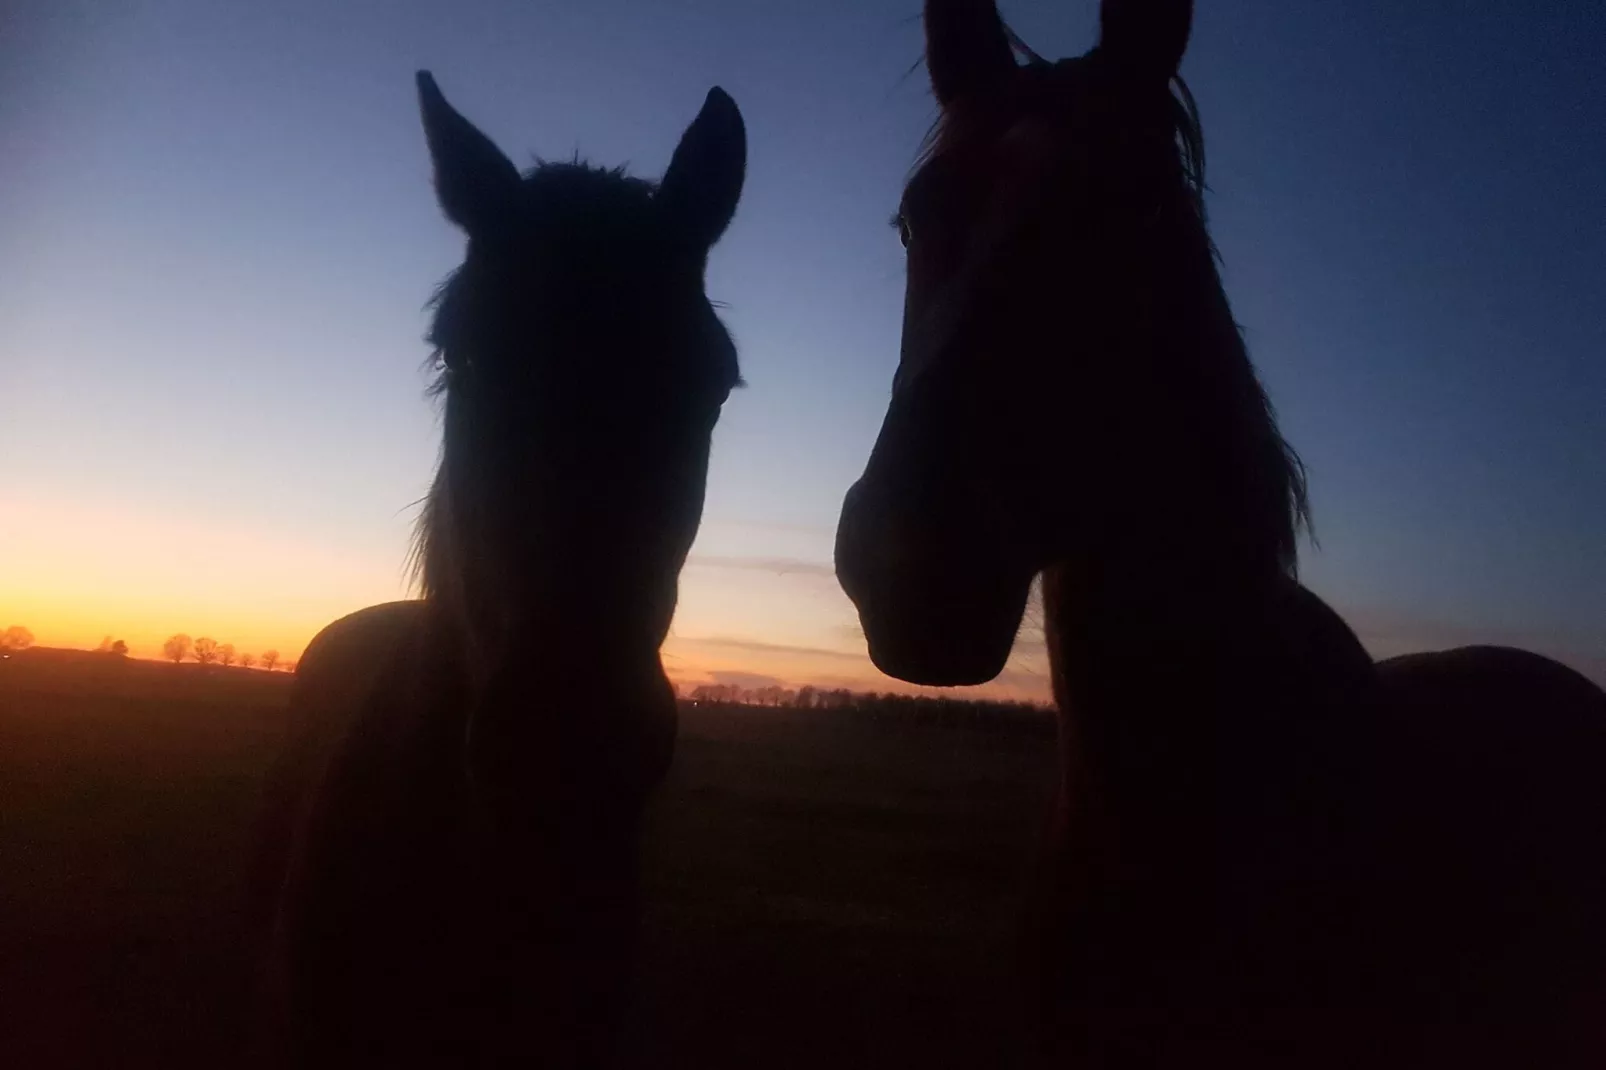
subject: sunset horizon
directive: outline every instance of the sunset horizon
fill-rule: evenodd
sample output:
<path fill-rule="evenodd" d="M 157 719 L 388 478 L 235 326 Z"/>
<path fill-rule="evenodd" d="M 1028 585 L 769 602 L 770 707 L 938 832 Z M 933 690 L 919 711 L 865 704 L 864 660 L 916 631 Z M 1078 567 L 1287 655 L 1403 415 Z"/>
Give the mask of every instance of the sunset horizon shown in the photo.
<path fill-rule="evenodd" d="M 11 1066 L 438 1066 L 896 1068 L 1141 1064 L 1152 1070 L 1606 1066 L 1606 65 L 1606 4 L 1290 4 L 1282 0 L 839 0 L 835 2 L 148 0 L 125 5 L 24 0 L 0 18 L 0 967 Z"/>
<path fill-rule="evenodd" d="M 428 399 L 427 300 L 461 256 L 461 238 L 435 206 L 412 73 L 426 67 L 517 161 L 574 154 L 653 178 L 711 84 L 725 86 L 749 120 L 749 191 L 708 263 L 708 292 L 735 341 L 746 386 L 730 396 L 714 434 L 706 508 L 663 660 L 677 680 L 724 671 L 894 689 L 868 662 L 854 612 L 832 575 L 836 511 L 874 442 L 899 349 L 904 260 L 888 219 L 934 113 L 928 87 L 906 73 L 924 49 L 917 21 L 893 4 L 794 13 L 668 9 L 608 0 L 610 30 L 545 9 L 474 19 L 414 4 L 378 40 L 341 13 L 311 4 L 294 19 L 166 1 L 85 23 L 44 14 L 23 23 L 4 130 L 27 151 L 0 199 L 0 260 L 10 281 L 0 313 L 0 611 L 50 642 L 92 646 L 111 631 L 146 653 L 177 629 L 294 654 L 324 625 L 367 605 L 407 596 L 412 525 L 439 456 L 439 408 Z M 1525 645 L 1606 677 L 1606 496 L 1582 459 L 1603 450 L 1593 402 L 1606 390 L 1588 287 L 1600 257 L 1577 238 L 1600 209 L 1528 147 L 1555 101 L 1576 101 L 1570 56 L 1468 128 L 1446 123 L 1411 81 L 1482 64 L 1465 40 L 1442 56 L 1422 23 L 1383 12 L 1303 17 L 1269 7 L 1199 19 L 1185 66 L 1210 149 L 1210 218 L 1234 308 L 1285 434 L 1308 466 L 1318 542 L 1302 546 L 1301 581 L 1347 615 L 1375 655 L 1477 642 Z M 1074 53 L 1092 38 L 1096 5 L 1015 3 L 1004 11 L 1022 37 L 1047 54 Z M 1046 696 L 1049 671 L 1033 633 L 992 693 Z M 1386 27 L 1418 61 L 1384 65 L 1373 47 Z M 1370 73 L 1338 95 L 1325 71 L 1342 60 Z M 1552 140 L 1580 168 L 1597 148 Z M 1509 233 L 1527 234 L 1514 271 Z"/>

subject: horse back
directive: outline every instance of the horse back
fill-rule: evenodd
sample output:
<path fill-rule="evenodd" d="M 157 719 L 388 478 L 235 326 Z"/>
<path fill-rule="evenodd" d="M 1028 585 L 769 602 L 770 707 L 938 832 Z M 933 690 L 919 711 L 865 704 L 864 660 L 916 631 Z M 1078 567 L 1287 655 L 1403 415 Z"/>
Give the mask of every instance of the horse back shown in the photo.
<path fill-rule="evenodd" d="M 262 814 L 259 891 L 270 914 L 279 891 L 298 818 L 314 784 L 343 739 L 348 735 L 383 672 L 401 650 L 417 641 L 423 624 L 422 602 L 398 601 L 365 608 L 327 625 L 307 647 L 299 663 L 279 748 L 265 784 Z"/>
<path fill-rule="evenodd" d="M 1437 993 L 1463 1009 L 1482 1008 L 1485 1020 L 1472 1036 L 1489 1029 L 1483 1051 L 1466 1065 L 1496 1065 L 1505 1054 L 1534 1066 L 1606 1065 L 1606 693 L 1577 672 L 1538 654 L 1510 648 L 1475 646 L 1387 659 L 1378 665 L 1392 725 L 1410 762 L 1395 780 L 1394 806 L 1401 827 L 1417 832 L 1398 845 L 1412 861 L 1410 886 L 1401 889 L 1433 960 Z"/>
<path fill-rule="evenodd" d="M 424 604 L 417 601 L 400 601 L 371 606 L 335 621 L 318 633 L 300 659 L 277 755 L 266 778 L 259 812 L 249 906 L 269 1018 L 278 1016 L 272 1008 L 282 996 L 282 951 L 274 935 L 292 879 L 296 847 L 330 762 L 354 732 L 375 691 L 395 662 L 424 641 Z"/>

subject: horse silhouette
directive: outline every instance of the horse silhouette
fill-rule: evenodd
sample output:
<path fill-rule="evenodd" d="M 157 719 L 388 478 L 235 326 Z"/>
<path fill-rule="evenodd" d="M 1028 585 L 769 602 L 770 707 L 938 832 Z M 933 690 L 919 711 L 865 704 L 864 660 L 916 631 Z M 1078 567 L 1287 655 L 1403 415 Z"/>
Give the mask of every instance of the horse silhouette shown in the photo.
<path fill-rule="evenodd" d="M 658 184 L 578 163 L 540 163 L 522 175 L 486 136 L 450 107 L 426 72 L 417 85 L 440 207 L 467 236 L 466 259 L 436 295 L 432 332 L 444 402 L 443 451 L 417 532 L 423 599 L 369 607 L 327 626 L 305 651 L 293 693 L 291 741 L 270 782 L 259 892 L 272 919 L 268 1058 L 315 1066 L 603 1066 L 616 1058 L 630 1000 L 638 919 L 638 838 L 644 803 L 669 766 L 676 729 L 675 696 L 658 656 L 676 604 L 678 576 L 701 518 L 712 429 L 739 376 L 736 350 L 703 291 L 707 254 L 731 221 L 745 180 L 744 122 L 729 95 L 712 89 Z"/>
<path fill-rule="evenodd" d="M 1081 57 L 1046 62 L 1017 42 L 990 0 L 926 0 L 927 67 L 942 111 L 895 217 L 908 249 L 902 356 L 879 440 L 841 509 L 835 564 L 881 670 L 935 686 L 983 683 L 1003 669 L 1034 577 L 1041 575 L 1063 774 L 1047 858 L 1024 929 L 1024 974 L 1046 1064 L 1104 1067 L 1601 1067 L 1606 1058 L 1606 693 L 1566 667 L 1525 651 L 1480 646 L 1374 663 L 1342 619 L 1296 581 L 1296 538 L 1307 517 L 1304 469 L 1279 432 L 1229 309 L 1203 215 L 1203 146 L 1195 105 L 1177 74 L 1192 27 L 1189 0 L 1103 0 L 1099 43 Z"/>

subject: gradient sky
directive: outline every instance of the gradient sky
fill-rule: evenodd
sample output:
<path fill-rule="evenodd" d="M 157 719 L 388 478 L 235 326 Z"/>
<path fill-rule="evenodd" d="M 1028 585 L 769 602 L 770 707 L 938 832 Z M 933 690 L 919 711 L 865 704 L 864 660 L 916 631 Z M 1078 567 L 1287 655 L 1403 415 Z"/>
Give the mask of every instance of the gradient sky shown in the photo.
<path fill-rule="evenodd" d="M 462 247 L 433 204 L 411 73 L 430 67 L 452 101 L 515 157 L 582 155 L 656 178 L 710 84 L 729 89 L 745 113 L 751 141 L 747 196 L 709 271 L 751 386 L 731 399 L 716 435 L 707 511 L 665 661 L 681 680 L 766 678 L 883 688 L 828 566 L 836 510 L 877 432 L 896 358 L 902 293 L 901 249 L 886 222 L 934 107 L 920 71 L 919 0 L 587 0 L 583 2 L 13 1 L 0 22 L 0 624 L 28 624 L 43 644 L 90 645 L 112 632 L 148 655 L 174 630 L 294 653 L 329 619 L 405 592 L 403 561 L 414 510 L 436 459 L 435 409 L 424 397 L 423 303 Z M 1290 437 L 1310 465 L 1320 546 L 1304 556 L 1306 581 L 1345 613 L 1377 653 L 1479 640 L 1527 644 L 1606 679 L 1606 82 L 1598 68 L 1606 8 L 1577 2 L 1203 3 L 1184 72 L 1200 100 L 1209 151 L 1212 221 L 1234 307 Z M 1079 53 L 1093 40 L 1093 0 L 1015 1 L 1004 13 L 1040 53 Z M 995 693 L 1043 696 L 1046 666 L 1029 640 Z"/>

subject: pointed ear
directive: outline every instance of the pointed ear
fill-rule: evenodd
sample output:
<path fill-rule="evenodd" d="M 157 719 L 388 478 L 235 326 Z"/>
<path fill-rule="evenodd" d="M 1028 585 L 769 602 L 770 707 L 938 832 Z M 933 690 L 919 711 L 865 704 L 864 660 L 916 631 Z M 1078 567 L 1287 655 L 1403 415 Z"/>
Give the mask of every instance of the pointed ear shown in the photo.
<path fill-rule="evenodd" d="M 1193 0 L 1102 0 L 1100 49 L 1139 75 L 1169 81 L 1178 71 L 1189 40 L 1193 10 Z"/>
<path fill-rule="evenodd" d="M 926 61 L 935 95 L 940 105 L 946 107 L 958 98 L 985 94 L 1006 79 L 1016 66 L 1008 36 L 994 0 L 926 0 L 924 11 L 926 42 Z"/>
<path fill-rule="evenodd" d="M 733 99 L 717 86 L 710 90 L 698 116 L 683 134 L 655 197 L 684 230 L 688 240 L 706 250 L 721 237 L 734 215 L 744 185 L 746 158 L 746 137 L 743 119 Z"/>
<path fill-rule="evenodd" d="M 450 106 L 428 71 L 419 71 L 416 80 L 424 128 L 433 166 L 438 200 L 447 217 L 471 236 L 492 233 L 516 202 L 520 179 L 516 168 L 493 142 Z"/>

